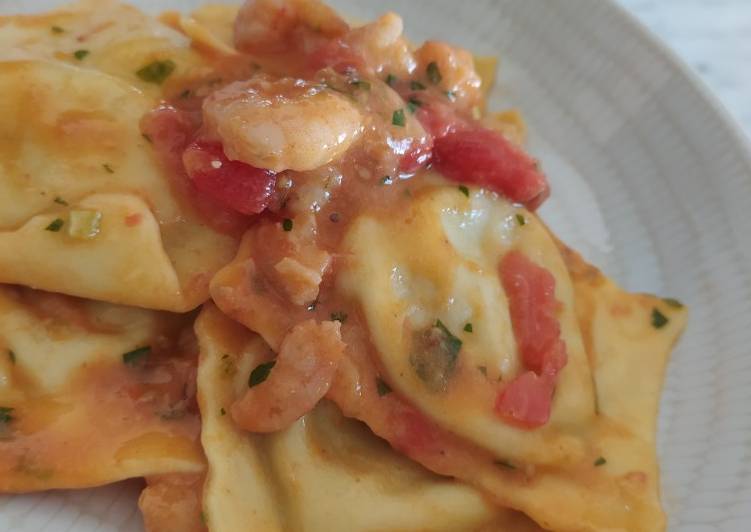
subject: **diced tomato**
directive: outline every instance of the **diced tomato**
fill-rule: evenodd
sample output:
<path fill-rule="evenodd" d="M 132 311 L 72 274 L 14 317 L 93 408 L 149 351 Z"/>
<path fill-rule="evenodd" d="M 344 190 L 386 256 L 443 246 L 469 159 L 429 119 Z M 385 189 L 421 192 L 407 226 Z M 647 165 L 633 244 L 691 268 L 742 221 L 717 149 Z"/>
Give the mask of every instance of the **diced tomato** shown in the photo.
<path fill-rule="evenodd" d="M 413 97 L 424 103 L 416 112 L 415 115 L 422 125 L 425 130 L 435 139 L 439 139 L 456 130 L 467 127 L 467 121 L 458 116 L 454 108 L 447 102 L 439 102 L 434 98 L 430 98 L 416 93 Z"/>
<path fill-rule="evenodd" d="M 518 376 L 505 387 L 497 397 L 494 410 L 507 422 L 528 429 L 537 428 L 544 425 L 549 420 L 551 408 L 551 402 L 554 386 L 552 378 L 545 376 L 539 376 L 530 370 Z"/>
<path fill-rule="evenodd" d="M 549 195 L 549 187 L 546 177 L 540 171 L 535 160 L 505 138 L 501 133 L 477 126 L 472 128 L 450 131 L 445 136 L 436 138 L 433 152 L 435 165 L 438 171 L 451 180 L 463 183 L 477 185 L 499 193 L 514 202 L 522 204 L 534 211 Z"/>
<path fill-rule="evenodd" d="M 186 174 L 182 159 L 183 153 L 200 126 L 200 113 L 193 113 L 177 109 L 170 105 L 162 105 L 145 115 L 141 122 L 141 129 L 146 139 L 153 144 L 154 150 L 166 170 L 173 192 L 178 198 L 192 206 L 200 217 L 215 230 L 227 234 L 238 235 L 247 227 L 248 221 L 246 216 L 228 208 L 223 204 L 204 193 L 199 192 Z"/>
<path fill-rule="evenodd" d="M 565 365 L 565 349 L 561 350 L 560 327 L 556 314 L 558 304 L 555 298 L 555 279 L 549 271 L 537 265 L 519 251 L 511 251 L 503 257 L 500 267 L 501 280 L 509 301 L 509 308 L 515 336 L 525 367 L 540 374 L 545 366 L 552 364 L 556 372 L 560 369 L 560 352 L 563 351 Z"/>
<path fill-rule="evenodd" d="M 189 145 L 183 153 L 183 162 L 187 173 L 197 190 L 211 196 L 227 207 L 246 215 L 257 214 L 266 209 L 270 201 L 274 188 L 276 177 L 274 173 L 268 170 L 257 168 L 238 161 L 232 161 L 227 158 L 220 144 L 197 141 Z"/>
<path fill-rule="evenodd" d="M 546 423 L 549 417 L 556 376 L 567 362 L 566 346 L 560 335 L 560 325 L 556 315 L 558 303 L 555 297 L 555 279 L 549 271 L 536 264 L 519 251 L 511 251 L 505 255 L 500 264 L 501 281 L 508 298 L 510 314 L 514 333 L 524 366 L 528 371 L 520 375 L 503 389 L 496 400 L 496 412 L 507 421 L 527 428 L 536 428 Z"/>

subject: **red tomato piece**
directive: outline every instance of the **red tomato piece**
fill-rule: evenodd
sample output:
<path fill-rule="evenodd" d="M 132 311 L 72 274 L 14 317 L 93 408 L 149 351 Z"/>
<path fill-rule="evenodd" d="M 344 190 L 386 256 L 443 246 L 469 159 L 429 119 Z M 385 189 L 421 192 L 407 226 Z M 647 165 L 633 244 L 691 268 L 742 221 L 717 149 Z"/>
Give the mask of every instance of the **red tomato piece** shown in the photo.
<path fill-rule="evenodd" d="M 553 379 L 547 375 L 539 376 L 530 370 L 518 376 L 503 389 L 496 399 L 495 410 L 506 422 L 528 429 L 538 428 L 548 422 L 550 416 L 552 395 L 554 388 Z"/>
<path fill-rule="evenodd" d="M 183 153 L 183 163 L 187 173 L 197 190 L 211 196 L 227 207 L 240 213 L 248 215 L 260 213 L 268 207 L 274 187 L 276 178 L 275 174 L 269 170 L 257 168 L 238 161 L 232 161 L 227 158 L 220 144 L 197 141 L 189 145 Z"/>
<path fill-rule="evenodd" d="M 535 428 L 545 424 L 549 418 L 553 391 L 557 374 L 567 363 L 566 345 L 560 337 L 560 325 L 556 315 L 558 303 L 555 297 L 555 279 L 549 271 L 535 263 L 519 251 L 511 251 L 504 256 L 500 265 L 501 280 L 509 301 L 509 308 L 514 333 L 524 366 L 528 370 L 509 383 L 497 397 L 495 408 L 497 413 L 508 422 L 527 428 Z"/>
<path fill-rule="evenodd" d="M 558 304 L 555 298 L 555 279 L 549 271 L 535 264 L 521 252 L 511 251 L 503 257 L 500 267 L 501 280 L 509 301 L 509 307 L 514 333 L 525 367 L 539 374 L 546 368 L 554 368 L 555 374 L 562 367 L 560 359 L 563 352 L 563 364 L 565 364 L 565 347 L 560 337 L 560 327 L 556 314 Z"/>
<path fill-rule="evenodd" d="M 434 148 L 434 163 L 437 169 L 448 178 L 461 183 L 477 185 L 499 193 L 513 202 L 522 204 L 534 211 L 549 195 L 549 187 L 546 177 L 538 168 L 536 161 L 504 137 L 501 133 L 480 127 L 449 131 L 445 136 L 436 138 Z"/>

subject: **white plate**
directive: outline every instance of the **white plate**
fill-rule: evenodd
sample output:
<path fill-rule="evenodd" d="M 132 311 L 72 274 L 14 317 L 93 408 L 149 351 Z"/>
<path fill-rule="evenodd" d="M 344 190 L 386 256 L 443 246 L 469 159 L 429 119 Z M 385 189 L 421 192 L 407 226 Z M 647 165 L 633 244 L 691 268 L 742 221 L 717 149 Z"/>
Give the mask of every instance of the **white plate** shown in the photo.
<path fill-rule="evenodd" d="M 558 234 L 630 289 L 679 297 L 692 307 L 690 324 L 670 364 L 659 424 L 663 493 L 671 530 L 684 532 L 749 531 L 751 516 L 751 254 L 751 156 L 738 130 L 695 78 L 645 30 L 609 0 L 409 0 L 333 0 L 334 4 L 352 16 L 367 20 L 389 8 L 403 14 L 408 33 L 415 41 L 433 37 L 454 42 L 479 53 L 501 55 L 500 83 L 491 97 L 494 108 L 514 104 L 522 109 L 532 129 L 530 149 L 541 159 L 553 185 L 553 197 L 541 212 Z M 135 507 L 137 483 L 97 490 L 0 498 L 0 530 L 29 531 L 138 530 L 141 526 Z M 2 1 L 0 10 L 38 11 L 56 1 Z M 195 0 L 134 1 L 150 9 L 197 5 Z"/>

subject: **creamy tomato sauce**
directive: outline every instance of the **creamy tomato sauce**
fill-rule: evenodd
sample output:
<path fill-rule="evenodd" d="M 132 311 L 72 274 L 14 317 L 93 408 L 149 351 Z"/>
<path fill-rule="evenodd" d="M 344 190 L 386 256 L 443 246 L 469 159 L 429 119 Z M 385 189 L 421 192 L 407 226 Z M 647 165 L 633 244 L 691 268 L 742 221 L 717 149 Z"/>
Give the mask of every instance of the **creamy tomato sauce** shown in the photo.
<path fill-rule="evenodd" d="M 549 187 L 535 160 L 497 131 L 486 128 L 479 120 L 483 105 L 480 81 L 468 52 L 433 40 L 416 49 L 402 36 L 401 19 L 390 13 L 363 27 L 351 28 L 326 6 L 316 3 L 249 1 L 241 9 L 235 24 L 236 56 L 225 58 L 211 74 L 198 79 L 143 119 L 142 128 L 169 169 L 176 185 L 208 222 L 233 233 L 247 228 L 237 259 L 213 280 L 212 296 L 223 311 L 262 335 L 278 352 L 290 330 L 307 320 L 339 322 L 348 354 L 373 352 L 366 335 L 353 345 L 346 339 L 368 328 L 357 306 L 341 297 L 334 288 L 338 266 L 348 258 L 340 253 L 341 242 L 354 218 L 366 211 L 375 218 L 387 219 L 406 210 L 421 190 L 450 181 L 465 192 L 467 185 L 481 186 L 534 210 L 548 197 Z M 548 421 L 555 374 L 565 362 L 565 348 L 558 339 L 555 371 L 544 372 L 545 386 L 540 386 L 524 373 L 510 387 L 462 369 L 455 379 L 498 411 L 499 420 L 531 429 Z M 462 445 L 393 393 L 377 407 L 387 413 L 385 437 L 436 471 L 438 467 L 419 447 L 424 443 L 442 450 Z M 547 299 L 519 292 L 513 303 L 526 308 L 542 305 L 544 319 L 536 319 L 540 312 L 517 313 L 516 334 L 536 328 L 555 341 L 558 332 L 549 274 L 527 261 L 531 293 L 545 292 Z M 240 426 L 257 427 L 262 404 L 265 411 L 274 411 L 259 392 L 272 387 L 261 385 L 234 406 L 233 413 Z M 310 365 L 306 375 L 327 374 L 322 368 L 338 357 L 325 349 L 302 355 Z M 370 401 L 359 378 L 351 394 L 345 394 L 341 383 L 329 392 L 345 411 L 352 410 L 353 393 Z M 450 349 L 451 335 L 444 327 L 420 336 L 433 347 Z M 361 378 L 389 386 L 381 379 L 376 356 L 360 364 Z M 307 397 L 309 378 L 297 371 L 297 381 L 285 381 L 285 388 L 299 386 Z M 295 409 L 278 397 L 278 409 Z M 320 338 L 310 337 L 310 344 L 322 344 Z M 317 391 L 330 387 L 318 382 Z M 529 371 L 540 369 L 530 361 Z"/>

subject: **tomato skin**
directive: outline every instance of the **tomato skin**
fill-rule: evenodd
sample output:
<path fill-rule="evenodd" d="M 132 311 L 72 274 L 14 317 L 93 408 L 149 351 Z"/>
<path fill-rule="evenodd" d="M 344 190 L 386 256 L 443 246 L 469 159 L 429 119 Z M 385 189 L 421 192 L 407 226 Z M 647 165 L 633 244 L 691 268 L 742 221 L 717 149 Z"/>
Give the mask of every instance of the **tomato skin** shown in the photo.
<path fill-rule="evenodd" d="M 555 278 L 548 270 L 536 264 L 519 251 L 511 251 L 504 256 L 499 267 L 501 280 L 509 302 L 509 309 L 514 333 L 523 364 L 527 371 L 516 377 L 498 395 L 495 406 L 497 414 L 508 422 L 529 429 L 544 425 L 549 418 L 556 377 L 567 361 L 566 346 L 560 336 L 561 330 L 556 314 L 558 305 L 555 295 Z"/>
<path fill-rule="evenodd" d="M 256 168 L 241 162 L 228 160 L 220 144 L 194 140 L 183 152 L 183 163 L 187 173 L 197 190 L 212 197 L 228 208 L 245 215 L 258 214 L 265 210 L 270 202 L 277 176 L 269 170 Z"/>
<path fill-rule="evenodd" d="M 547 423 L 549 419 L 554 388 L 553 379 L 547 375 L 539 376 L 531 370 L 519 375 L 506 386 L 497 397 L 495 405 L 495 412 L 508 423 L 527 429 L 539 428 Z"/>
<path fill-rule="evenodd" d="M 468 129 L 456 129 L 435 140 L 434 151 L 434 162 L 437 169 L 447 178 L 458 182 L 480 186 L 499 193 L 513 202 L 525 205 L 529 209 L 534 210 L 548 197 L 550 192 L 546 177 L 539 170 L 535 160 L 518 147 L 514 145 L 499 132 L 480 127 Z"/>

